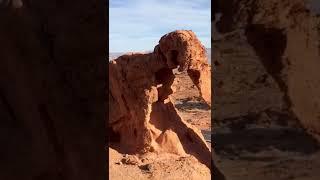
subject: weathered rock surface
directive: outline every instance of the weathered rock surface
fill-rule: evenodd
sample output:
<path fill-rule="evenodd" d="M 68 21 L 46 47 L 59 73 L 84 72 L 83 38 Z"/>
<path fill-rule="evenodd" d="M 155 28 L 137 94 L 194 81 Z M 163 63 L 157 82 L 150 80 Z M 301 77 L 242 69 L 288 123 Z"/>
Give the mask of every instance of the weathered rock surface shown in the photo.
<path fill-rule="evenodd" d="M 106 81 L 106 54 L 105 49 L 107 37 L 107 19 L 105 15 L 106 9 L 104 1 L 52 1 L 34 0 L 30 1 L 24 0 L 1 0 L 0 5 L 0 117 L 1 121 L 0 140 L 1 147 L 0 154 L 0 179 L 62 179 L 75 179 L 79 180 L 100 179 L 106 179 L 105 132 L 105 111 L 106 102 L 104 98 Z"/>
<path fill-rule="evenodd" d="M 221 34 L 212 40 L 213 44 L 213 67 L 214 71 L 213 84 L 216 99 L 213 103 L 214 130 L 212 136 L 216 142 L 215 151 L 215 162 L 227 178 L 243 180 L 250 179 L 317 179 L 319 175 L 319 144 L 314 137 L 305 132 L 305 127 L 309 130 L 315 129 L 318 123 L 315 112 L 310 106 L 320 93 L 315 92 L 319 75 L 315 77 L 315 68 L 319 66 L 315 57 L 318 52 L 317 45 L 320 39 L 316 35 L 318 22 L 317 18 L 304 5 L 304 1 L 295 0 L 291 1 L 261 0 L 217 0 L 214 11 L 222 15 L 215 15 L 217 22 L 217 28 Z M 310 87 L 306 88 L 304 84 L 307 77 Z M 298 115 L 299 108 L 305 115 Z"/>
<path fill-rule="evenodd" d="M 270 74 L 277 83 L 279 87 L 284 94 L 284 101 L 288 111 L 300 121 L 302 125 L 317 136 L 320 132 L 320 105 L 320 75 L 317 69 L 320 67 L 319 42 L 319 18 L 307 9 L 306 3 L 309 1 L 301 0 L 286 0 L 280 2 L 276 0 L 265 1 L 261 0 L 242 0 L 238 1 L 232 0 L 227 1 L 218 1 L 215 11 L 222 13 L 221 19 L 217 24 L 217 29 L 224 33 L 236 30 L 243 30 L 248 43 L 251 45 L 264 66 L 268 74 Z"/>
<path fill-rule="evenodd" d="M 173 33 L 162 37 L 159 42 L 160 49 L 160 53 L 161 53 L 165 56 L 168 67 L 171 68 L 175 67 L 179 64 L 179 71 L 187 70 L 189 76 L 195 85 L 196 85 L 200 92 L 200 96 L 211 106 L 211 69 L 208 63 L 206 56 L 205 48 L 193 34 L 185 34 Z M 177 39 L 174 43 L 171 42 Z"/>
<path fill-rule="evenodd" d="M 119 152 L 135 153 L 154 152 L 168 152 L 180 155 L 190 154 L 194 156 L 202 163 L 210 168 L 211 164 L 211 153 L 201 133 L 182 119 L 169 98 L 173 91 L 171 87 L 175 77 L 172 70 L 178 67 L 180 71 L 186 70 L 193 81 L 200 91 L 201 96 L 209 105 L 211 102 L 211 91 L 210 93 L 211 79 L 210 67 L 207 63 L 205 53 L 205 49 L 192 31 L 174 31 L 162 37 L 152 53 L 146 54 L 129 54 L 121 56 L 109 63 L 109 117 L 108 128 L 112 134 L 110 136 L 110 141 L 121 145 L 116 147 Z"/>

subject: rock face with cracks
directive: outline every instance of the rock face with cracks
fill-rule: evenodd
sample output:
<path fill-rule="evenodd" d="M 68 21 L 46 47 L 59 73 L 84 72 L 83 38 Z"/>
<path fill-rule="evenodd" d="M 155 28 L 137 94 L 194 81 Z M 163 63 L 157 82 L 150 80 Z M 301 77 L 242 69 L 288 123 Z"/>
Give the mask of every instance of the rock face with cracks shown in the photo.
<path fill-rule="evenodd" d="M 175 77 L 172 70 L 179 67 L 179 71 L 187 71 L 190 77 L 199 90 L 202 98 L 210 105 L 211 103 L 211 78 L 210 67 L 207 63 L 204 46 L 200 42 L 192 31 L 174 31 L 162 37 L 152 53 L 144 54 L 135 53 L 121 56 L 109 63 L 109 121 L 107 125 L 110 133 L 110 143 L 116 142 L 120 145 L 117 150 L 128 153 L 141 153 L 149 151 L 163 152 L 167 152 L 181 155 L 190 154 L 194 156 L 202 163 L 206 165 L 210 168 L 211 164 L 211 153 L 203 137 L 199 131 L 184 121 L 179 115 L 170 99 L 170 95 L 173 91 L 171 87 Z"/>
<path fill-rule="evenodd" d="M 246 38 L 259 57 L 267 71 L 275 80 L 281 89 L 285 94 L 285 99 L 288 109 L 301 123 L 306 128 L 317 138 L 320 133 L 320 75 L 318 69 L 320 67 L 319 34 L 319 17 L 317 16 L 307 8 L 308 0 L 285 0 L 280 2 L 276 0 L 265 1 L 263 0 L 242 0 L 238 1 L 234 0 L 221 0 L 216 2 L 214 12 L 222 14 L 220 21 L 217 24 L 217 29 L 223 33 L 231 32 L 237 29 L 244 29 Z"/>

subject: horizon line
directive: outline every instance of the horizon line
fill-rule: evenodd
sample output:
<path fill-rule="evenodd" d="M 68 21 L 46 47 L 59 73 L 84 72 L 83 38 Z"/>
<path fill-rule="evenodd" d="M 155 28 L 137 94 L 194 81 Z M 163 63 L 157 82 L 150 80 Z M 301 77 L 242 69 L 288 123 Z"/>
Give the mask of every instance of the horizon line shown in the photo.
<path fill-rule="evenodd" d="M 121 53 L 134 52 L 153 52 L 153 50 L 143 50 L 139 51 L 127 51 L 119 52 L 115 52 L 109 51 L 109 53 Z M 210 48 L 206 47 L 204 48 L 207 49 L 211 49 L 211 46 Z"/>

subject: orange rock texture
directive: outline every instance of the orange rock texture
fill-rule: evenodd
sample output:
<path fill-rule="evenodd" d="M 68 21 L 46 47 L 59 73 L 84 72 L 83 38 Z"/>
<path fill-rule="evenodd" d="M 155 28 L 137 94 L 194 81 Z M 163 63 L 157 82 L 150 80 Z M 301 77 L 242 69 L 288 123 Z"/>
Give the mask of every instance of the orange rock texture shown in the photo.
<path fill-rule="evenodd" d="M 137 152 L 142 153 L 150 151 L 174 153 L 180 155 L 190 154 L 195 156 L 198 160 L 209 167 L 211 166 L 211 153 L 201 133 L 182 119 L 170 99 L 170 95 L 174 92 L 171 87 L 175 77 L 172 70 L 178 68 L 180 72 L 186 70 L 192 80 L 199 90 L 202 98 L 210 105 L 211 103 L 211 79 L 210 66 L 208 65 L 204 47 L 200 42 L 192 31 L 186 31 L 182 30 L 169 33 L 162 37 L 152 53 L 147 54 L 133 53 L 121 56 L 109 63 L 109 121 L 107 125 L 110 132 L 110 142 L 116 142 L 120 144 L 119 151 L 128 152 Z"/>
<path fill-rule="evenodd" d="M 318 70 L 320 66 L 319 39 L 319 28 L 320 20 L 318 16 L 307 7 L 310 1 L 302 0 L 286 0 L 282 1 L 274 0 L 267 1 L 263 0 L 242 0 L 238 1 L 232 0 L 221 1 L 215 1 L 216 5 L 214 11 L 222 14 L 221 18 L 217 24 L 217 29 L 223 33 L 231 32 L 236 29 L 240 29 L 244 30 L 246 38 L 259 57 L 269 74 L 271 74 L 281 89 L 285 94 L 285 100 L 287 103 L 287 107 L 296 118 L 300 121 L 303 126 L 316 136 L 320 135 L 320 75 Z"/>

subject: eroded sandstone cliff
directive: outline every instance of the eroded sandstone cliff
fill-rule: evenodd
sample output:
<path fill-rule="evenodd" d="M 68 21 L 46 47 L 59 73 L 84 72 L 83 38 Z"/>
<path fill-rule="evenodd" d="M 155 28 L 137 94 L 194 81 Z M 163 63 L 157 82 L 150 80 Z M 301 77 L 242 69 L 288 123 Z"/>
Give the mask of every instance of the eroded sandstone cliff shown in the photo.
<path fill-rule="evenodd" d="M 318 69 L 320 65 L 319 44 L 319 18 L 307 8 L 308 1 L 304 0 L 288 0 L 282 1 L 272 0 L 268 1 L 260 0 L 231 0 L 227 1 L 217 1 L 215 12 L 223 14 L 217 24 L 217 29 L 223 33 L 229 33 L 235 31 L 243 31 L 248 43 L 252 46 L 267 71 L 274 79 L 284 94 L 285 107 L 291 112 L 291 115 L 296 117 L 304 127 L 315 134 L 320 134 L 320 105 L 320 75 Z"/>

